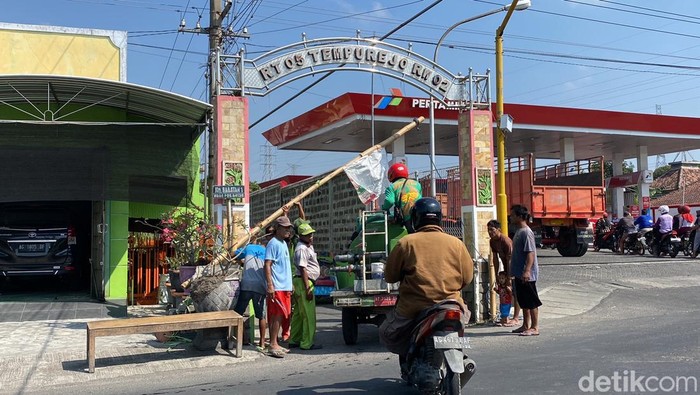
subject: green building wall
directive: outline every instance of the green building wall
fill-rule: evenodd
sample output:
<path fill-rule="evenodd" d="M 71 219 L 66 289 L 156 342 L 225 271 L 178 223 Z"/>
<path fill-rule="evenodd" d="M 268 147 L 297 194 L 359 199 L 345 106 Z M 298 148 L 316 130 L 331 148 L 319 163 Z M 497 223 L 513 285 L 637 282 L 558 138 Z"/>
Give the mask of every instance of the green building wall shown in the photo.
<path fill-rule="evenodd" d="M 128 295 L 128 243 L 129 231 L 128 226 L 129 218 L 140 218 L 159 219 L 161 214 L 175 208 L 171 206 L 139 202 L 117 201 L 107 201 L 105 205 L 108 234 L 105 244 L 105 252 L 108 264 L 105 286 L 105 299 L 109 302 L 119 306 L 124 306 L 123 315 L 127 314 L 125 308 Z M 199 154 L 200 140 L 196 141 L 189 156 L 197 165 L 189 166 L 193 170 L 189 176 L 196 181 L 191 183 L 192 187 L 190 194 L 192 204 L 204 208 L 205 198 L 199 187 L 199 176 L 198 171 L 200 158 Z"/>

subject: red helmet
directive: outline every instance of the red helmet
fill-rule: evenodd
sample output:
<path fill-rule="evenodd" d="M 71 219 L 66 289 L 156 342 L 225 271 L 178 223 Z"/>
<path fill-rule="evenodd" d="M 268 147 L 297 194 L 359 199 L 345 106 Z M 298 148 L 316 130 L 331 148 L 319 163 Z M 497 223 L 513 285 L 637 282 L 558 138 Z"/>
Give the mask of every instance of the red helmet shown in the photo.
<path fill-rule="evenodd" d="M 408 170 L 406 166 L 402 163 L 395 163 L 389 168 L 387 176 L 390 182 L 393 182 L 398 179 L 403 178 L 408 178 Z"/>

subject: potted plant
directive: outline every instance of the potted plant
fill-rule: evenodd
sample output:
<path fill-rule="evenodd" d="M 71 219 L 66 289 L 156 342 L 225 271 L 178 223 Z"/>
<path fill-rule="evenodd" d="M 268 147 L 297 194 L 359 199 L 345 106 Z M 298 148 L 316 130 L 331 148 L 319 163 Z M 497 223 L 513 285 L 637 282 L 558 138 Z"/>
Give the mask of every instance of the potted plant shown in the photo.
<path fill-rule="evenodd" d="M 195 266 L 204 265 L 211 261 L 212 257 L 222 250 L 222 235 L 220 226 L 209 223 L 205 220 L 203 208 L 196 206 L 183 207 L 177 207 L 161 215 L 160 237 L 161 241 L 168 249 L 164 263 L 169 267 L 171 286 L 179 292 L 184 292 L 182 283 L 189 279 L 195 272 Z"/>

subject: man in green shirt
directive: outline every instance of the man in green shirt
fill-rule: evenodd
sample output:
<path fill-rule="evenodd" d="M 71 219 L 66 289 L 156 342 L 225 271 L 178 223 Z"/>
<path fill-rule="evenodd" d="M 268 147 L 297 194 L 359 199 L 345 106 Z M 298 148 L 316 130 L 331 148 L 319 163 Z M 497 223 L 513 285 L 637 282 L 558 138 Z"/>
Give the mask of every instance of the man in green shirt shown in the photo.
<path fill-rule="evenodd" d="M 388 169 L 388 178 L 391 183 L 385 191 L 385 199 L 382 205 L 382 210 L 388 210 L 394 207 L 393 215 L 396 222 L 404 225 L 409 233 L 415 233 L 411 221 L 411 209 L 416 201 L 422 197 L 422 188 L 419 182 L 408 178 L 408 169 L 404 163 L 396 163 Z"/>

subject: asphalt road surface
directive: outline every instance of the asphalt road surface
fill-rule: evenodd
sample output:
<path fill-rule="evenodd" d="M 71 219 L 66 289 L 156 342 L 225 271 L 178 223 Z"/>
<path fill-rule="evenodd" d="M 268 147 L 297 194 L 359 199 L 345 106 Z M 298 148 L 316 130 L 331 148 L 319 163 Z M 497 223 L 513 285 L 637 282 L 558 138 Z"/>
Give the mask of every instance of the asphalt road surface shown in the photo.
<path fill-rule="evenodd" d="M 590 252 L 577 261 L 562 258 L 550 251 L 540 251 L 541 281 L 539 288 L 544 292 L 565 286 L 593 287 L 609 290 L 605 297 L 584 312 L 563 293 L 554 294 L 570 307 L 571 315 L 543 319 L 540 326 L 541 336 L 521 337 L 510 333 L 508 329 L 484 325 L 471 327 L 472 347 L 470 355 L 477 363 L 477 372 L 465 388 L 465 393 L 515 394 L 643 393 L 648 392 L 679 393 L 700 393 L 700 327 L 698 318 L 700 311 L 700 261 L 683 258 L 667 259 L 613 255 L 609 252 Z M 418 394 L 399 379 L 397 357 L 385 352 L 379 343 L 376 327 L 361 324 L 358 345 L 348 347 L 343 343 L 340 322 L 340 311 L 329 305 L 319 306 L 319 342 L 325 346 L 322 350 L 304 352 L 294 350 L 283 359 L 262 356 L 247 363 L 185 371 L 175 370 L 161 372 L 158 377 L 137 375 L 106 381 L 92 381 L 71 387 L 45 388 L 38 393 L 163 394 L 169 393 L 280 394 Z"/>

